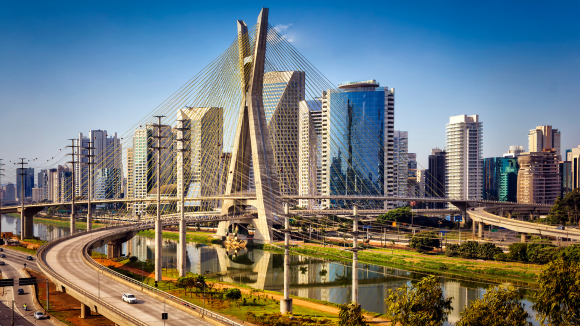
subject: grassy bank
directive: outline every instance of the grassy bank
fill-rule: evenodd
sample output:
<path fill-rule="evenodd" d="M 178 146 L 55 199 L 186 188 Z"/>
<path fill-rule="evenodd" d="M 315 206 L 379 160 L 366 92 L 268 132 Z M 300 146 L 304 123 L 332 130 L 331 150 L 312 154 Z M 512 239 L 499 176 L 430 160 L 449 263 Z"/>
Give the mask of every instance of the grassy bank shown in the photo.
<path fill-rule="evenodd" d="M 70 220 L 57 219 L 47 218 L 36 218 L 36 217 L 32 220 L 36 223 L 55 226 L 60 227 L 70 227 Z M 76 228 L 79 229 L 86 229 L 87 227 L 87 223 L 85 222 L 78 222 L 77 220 L 76 224 Z M 92 228 L 95 229 L 103 227 L 107 226 L 106 225 L 101 223 L 97 223 L 93 222 L 92 224 Z"/>
<path fill-rule="evenodd" d="M 186 242 L 195 242 L 207 244 L 221 244 L 222 241 L 214 238 L 209 235 L 201 233 L 189 233 L 189 231 L 186 235 Z M 162 232 L 162 237 L 165 239 L 170 239 L 178 241 L 179 239 L 179 234 L 175 232 Z M 138 232 L 138 235 L 145 236 L 145 237 L 154 238 L 155 234 L 153 230 L 145 230 Z"/>
<path fill-rule="evenodd" d="M 453 258 L 442 255 L 430 255 L 400 250 L 371 249 L 358 252 L 358 259 L 360 263 L 367 263 L 425 273 L 444 276 L 456 276 L 468 280 L 486 280 L 499 283 L 506 282 L 533 287 L 537 286 L 536 280 L 540 270 L 540 266 L 516 264 L 501 264 L 493 262 L 475 261 L 458 258 Z M 350 262 L 352 261 L 352 253 L 341 249 L 317 247 L 305 245 L 290 248 L 291 253 Z M 282 254 L 282 249 L 273 245 L 263 245 L 262 249 Z"/>

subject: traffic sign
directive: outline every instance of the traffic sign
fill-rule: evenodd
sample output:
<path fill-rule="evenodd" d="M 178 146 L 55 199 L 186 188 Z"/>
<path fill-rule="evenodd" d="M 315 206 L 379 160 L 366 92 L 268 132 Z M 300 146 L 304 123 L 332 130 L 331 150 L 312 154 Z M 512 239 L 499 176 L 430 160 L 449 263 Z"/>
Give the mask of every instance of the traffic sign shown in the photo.
<path fill-rule="evenodd" d="M 33 277 L 29 278 L 19 278 L 19 284 L 20 286 L 27 285 L 33 285 L 37 283 L 36 277 Z"/>
<path fill-rule="evenodd" d="M 162 313 L 162 320 L 167 320 L 168 318 L 168 313 Z"/>
<path fill-rule="evenodd" d="M 0 287 L 14 286 L 14 279 L 0 279 Z"/>

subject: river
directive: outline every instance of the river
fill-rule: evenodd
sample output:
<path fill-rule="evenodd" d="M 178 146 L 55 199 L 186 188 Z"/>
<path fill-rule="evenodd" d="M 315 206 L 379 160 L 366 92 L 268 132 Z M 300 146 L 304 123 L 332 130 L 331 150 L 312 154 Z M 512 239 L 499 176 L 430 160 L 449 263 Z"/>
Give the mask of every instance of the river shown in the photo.
<path fill-rule="evenodd" d="M 242 284 L 258 289 L 283 292 L 283 255 L 257 249 L 242 250 L 235 252 L 220 246 L 200 244 L 192 242 L 187 244 L 187 268 L 190 272 L 203 274 L 228 282 Z M 344 303 L 350 301 L 352 267 L 350 263 L 325 260 L 307 256 L 291 255 L 291 282 L 290 291 L 292 295 L 337 303 Z M 365 310 L 380 313 L 385 313 L 384 299 L 388 296 L 388 290 L 397 288 L 405 284 L 411 284 L 425 275 L 400 269 L 361 263 L 358 268 L 359 286 L 359 302 Z M 439 277 L 446 296 L 453 296 L 452 306 L 453 310 L 446 325 L 451 325 L 458 320 L 465 305 L 474 300 L 481 298 L 491 285 L 481 282 L 463 281 L 448 277 Z M 139 260 L 154 259 L 155 253 L 154 239 L 138 235 L 123 245 L 123 253 L 137 256 Z M 34 223 L 34 235 L 44 240 L 54 239 L 69 234 L 69 229 L 42 224 Z M 166 238 L 163 242 L 163 264 L 171 267 L 176 258 L 177 242 Z M 14 232 L 20 229 L 20 219 L 9 216 L 2 215 L 2 231 Z M 532 303 L 529 297 L 524 297 L 524 302 L 534 325 L 539 325 L 531 308 Z M 104 252 L 104 248 L 99 248 L 94 251 Z"/>

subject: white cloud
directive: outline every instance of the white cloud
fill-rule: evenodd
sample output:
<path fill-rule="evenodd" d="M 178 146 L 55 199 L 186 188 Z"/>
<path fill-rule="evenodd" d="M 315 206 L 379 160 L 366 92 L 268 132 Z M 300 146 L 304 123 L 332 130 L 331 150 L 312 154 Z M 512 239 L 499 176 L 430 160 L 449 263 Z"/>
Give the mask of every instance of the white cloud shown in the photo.
<path fill-rule="evenodd" d="M 287 30 L 291 25 L 292 27 L 292 23 L 285 25 L 281 24 L 277 24 L 274 28 L 278 33 L 282 33 Z"/>

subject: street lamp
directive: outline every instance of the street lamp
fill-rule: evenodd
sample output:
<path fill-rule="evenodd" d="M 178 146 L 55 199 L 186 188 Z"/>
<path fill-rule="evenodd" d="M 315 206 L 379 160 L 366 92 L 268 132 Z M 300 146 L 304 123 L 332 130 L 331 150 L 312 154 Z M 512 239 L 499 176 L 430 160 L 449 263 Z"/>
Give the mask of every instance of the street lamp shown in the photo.
<path fill-rule="evenodd" d="M 202 317 L 202 319 L 205 314 L 205 282 L 201 283 L 202 282 L 197 282 L 197 284 L 202 285 L 203 285 L 203 304 Z"/>

